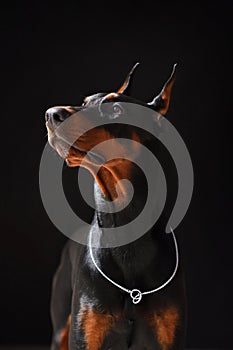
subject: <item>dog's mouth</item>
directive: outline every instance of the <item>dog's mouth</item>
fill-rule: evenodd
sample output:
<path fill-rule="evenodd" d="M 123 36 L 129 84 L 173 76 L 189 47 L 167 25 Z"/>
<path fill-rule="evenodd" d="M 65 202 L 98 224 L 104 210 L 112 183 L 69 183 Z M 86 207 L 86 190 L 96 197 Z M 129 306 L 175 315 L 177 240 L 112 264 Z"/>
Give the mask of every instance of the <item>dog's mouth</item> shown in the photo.
<path fill-rule="evenodd" d="M 85 151 L 79 148 L 75 145 L 71 145 L 73 146 L 68 146 L 70 147 L 66 157 L 65 158 L 66 162 L 69 166 L 73 166 L 82 165 L 84 166 L 88 164 L 94 166 L 94 165 L 99 166 L 104 165 L 106 161 L 105 160 L 103 156 L 96 153 L 92 151 Z M 76 164 L 79 163 L 80 161 L 80 164 Z"/>
<path fill-rule="evenodd" d="M 112 201 L 118 197 L 118 193 L 116 190 L 116 185 L 121 178 L 115 166 L 114 159 L 108 160 L 111 155 L 111 149 L 117 147 L 118 144 L 113 144 L 108 148 L 98 147 L 103 141 L 113 139 L 109 138 L 109 134 L 105 133 L 100 134 L 90 131 L 92 133 L 88 135 L 82 134 L 73 144 L 74 136 L 74 129 L 68 130 L 64 128 L 65 132 L 60 131 L 48 123 L 46 125 L 48 132 L 48 141 L 51 146 L 66 162 L 69 167 L 82 167 L 88 170 L 96 180 L 105 198 Z M 122 195 L 120 198 L 127 197 L 124 188 L 120 188 Z M 96 149 L 97 148 L 104 153 L 97 152 Z M 85 145 L 87 148 L 83 149 Z"/>
<path fill-rule="evenodd" d="M 59 135 L 57 135 L 55 130 L 52 131 L 47 125 L 48 135 L 48 139 L 49 143 L 66 162 L 68 166 L 78 166 L 82 165 L 82 162 L 85 167 L 85 164 L 99 165 L 103 165 L 106 161 L 104 157 L 100 154 L 91 150 L 88 151 L 83 149 L 77 145 L 78 143 L 72 144 L 67 140 Z"/>

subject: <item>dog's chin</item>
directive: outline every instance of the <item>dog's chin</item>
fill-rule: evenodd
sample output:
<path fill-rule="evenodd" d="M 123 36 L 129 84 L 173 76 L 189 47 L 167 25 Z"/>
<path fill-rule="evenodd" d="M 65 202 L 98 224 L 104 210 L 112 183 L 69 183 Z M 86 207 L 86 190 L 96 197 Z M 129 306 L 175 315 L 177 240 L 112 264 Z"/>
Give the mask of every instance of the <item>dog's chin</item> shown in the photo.
<path fill-rule="evenodd" d="M 68 156 L 70 147 L 67 143 L 62 140 L 57 139 L 57 137 L 53 135 L 53 136 L 48 137 L 48 141 L 51 147 L 64 159 Z"/>
<path fill-rule="evenodd" d="M 100 164 L 101 165 L 105 163 L 102 157 L 95 154 L 96 153 L 89 152 L 87 153 L 86 151 L 80 150 L 76 147 L 72 147 L 74 146 L 70 147 L 69 151 L 65 159 L 68 166 L 73 167 L 78 166 L 82 166 L 88 169 L 93 169 L 97 167 L 98 168 Z"/>
<path fill-rule="evenodd" d="M 57 136 L 53 135 L 53 136 L 48 138 L 48 141 L 51 147 L 57 152 L 59 156 L 65 160 L 67 165 L 70 167 L 75 167 L 85 165 L 81 163 L 86 155 L 85 151 L 78 150 L 76 147 L 72 146 L 62 139 L 58 138 Z"/>
<path fill-rule="evenodd" d="M 71 145 L 63 139 L 59 138 L 55 133 L 48 133 L 48 141 L 50 145 L 66 162 L 69 167 L 73 167 L 82 166 L 86 168 L 92 168 L 101 165 L 105 163 L 104 157 L 98 154 L 91 151 L 87 152 L 83 150 L 79 149 L 77 145 Z"/>
<path fill-rule="evenodd" d="M 91 151 L 87 152 L 88 151 L 81 150 L 75 145 L 71 146 L 66 142 L 62 139 L 58 138 L 55 134 L 49 138 L 49 143 L 53 149 L 55 149 L 58 154 L 66 161 L 67 166 L 72 167 L 82 167 L 88 170 L 92 175 L 97 182 L 103 195 L 107 199 L 112 198 L 106 186 L 106 179 L 113 175 L 107 171 L 102 165 L 106 164 L 106 160 L 102 155 L 95 153 Z M 108 172 L 108 176 L 107 177 L 106 172 Z"/>

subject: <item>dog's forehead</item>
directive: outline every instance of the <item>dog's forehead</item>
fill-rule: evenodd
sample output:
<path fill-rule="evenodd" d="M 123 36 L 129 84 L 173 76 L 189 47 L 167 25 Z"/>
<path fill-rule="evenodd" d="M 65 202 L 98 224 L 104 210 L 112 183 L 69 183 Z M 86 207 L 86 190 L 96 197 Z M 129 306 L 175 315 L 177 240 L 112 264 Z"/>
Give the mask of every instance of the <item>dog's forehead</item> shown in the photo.
<path fill-rule="evenodd" d="M 88 96 L 87 95 L 84 99 L 84 104 L 88 106 L 92 106 L 97 105 L 103 102 L 105 103 L 108 102 L 132 102 L 134 99 L 128 96 L 122 95 L 124 94 L 120 94 L 113 92 L 109 92 L 107 93 L 98 93 Z"/>
<path fill-rule="evenodd" d="M 95 93 L 97 94 L 90 95 L 85 97 L 84 99 L 84 103 L 86 104 L 95 105 L 93 104 L 98 104 L 107 93 Z"/>
<path fill-rule="evenodd" d="M 128 102 L 137 104 L 142 105 L 146 105 L 145 103 L 141 101 L 130 96 L 127 96 L 123 94 L 119 94 L 114 92 L 110 93 L 109 92 L 107 93 L 98 93 L 91 95 L 85 97 L 83 101 L 84 101 L 85 105 L 90 106 L 98 105 L 100 103 L 105 102 L 103 103 L 110 102 Z"/>

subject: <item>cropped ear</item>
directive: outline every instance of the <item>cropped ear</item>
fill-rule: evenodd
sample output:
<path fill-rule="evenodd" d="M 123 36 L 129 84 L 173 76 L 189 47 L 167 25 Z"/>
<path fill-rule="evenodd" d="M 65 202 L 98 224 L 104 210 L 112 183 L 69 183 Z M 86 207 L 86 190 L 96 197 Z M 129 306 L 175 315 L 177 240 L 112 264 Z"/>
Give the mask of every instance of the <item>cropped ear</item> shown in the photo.
<path fill-rule="evenodd" d="M 129 92 L 131 80 L 131 77 L 139 63 L 137 62 L 133 67 L 129 73 L 128 74 L 124 82 L 121 87 L 117 90 L 117 93 L 122 94 L 128 94 Z"/>
<path fill-rule="evenodd" d="M 170 101 L 171 91 L 175 80 L 175 76 L 176 68 L 177 64 L 174 64 L 173 69 L 171 75 L 167 81 L 164 85 L 159 95 L 156 96 L 152 101 L 153 102 L 148 103 L 148 105 L 161 114 L 164 115 L 167 113 L 169 107 Z"/>

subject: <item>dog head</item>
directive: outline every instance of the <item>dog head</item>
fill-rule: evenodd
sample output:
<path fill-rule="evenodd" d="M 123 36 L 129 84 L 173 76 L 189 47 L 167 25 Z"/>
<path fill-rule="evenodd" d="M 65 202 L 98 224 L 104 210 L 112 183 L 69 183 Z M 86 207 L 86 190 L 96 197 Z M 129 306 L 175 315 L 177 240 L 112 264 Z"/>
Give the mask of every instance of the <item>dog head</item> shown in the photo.
<path fill-rule="evenodd" d="M 82 166 L 88 169 L 95 177 L 106 197 L 107 197 L 106 185 L 103 184 L 103 178 L 109 177 L 109 175 L 117 177 L 114 169 L 121 166 L 125 172 L 130 172 L 130 164 L 126 160 L 130 154 L 130 159 L 138 157 L 139 149 L 136 144 L 143 143 L 148 137 L 148 133 L 135 127 L 132 127 L 133 121 L 130 106 L 137 105 L 149 108 L 151 111 L 151 127 L 160 127 L 160 117 L 166 114 L 169 106 L 172 87 L 175 79 L 175 64 L 170 77 L 164 85 L 160 93 L 149 103 L 142 102 L 129 96 L 129 91 L 132 80 L 132 76 L 138 64 L 136 64 L 129 73 L 121 87 L 116 92 L 104 93 L 97 93 L 85 98 L 81 106 L 58 106 L 50 108 L 46 111 L 45 117 L 48 134 L 48 140 L 50 144 L 66 162 L 70 167 Z M 131 148 L 126 147 L 120 142 L 120 138 L 130 139 L 138 142 L 133 143 Z M 107 159 L 111 159 L 111 154 L 116 148 L 119 154 L 118 158 L 106 162 Z M 97 173 L 96 169 L 99 168 L 99 164 L 103 164 L 102 170 Z M 106 141 L 108 141 L 108 147 L 100 147 Z M 120 124 L 123 119 L 124 123 Z"/>

